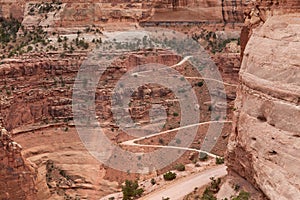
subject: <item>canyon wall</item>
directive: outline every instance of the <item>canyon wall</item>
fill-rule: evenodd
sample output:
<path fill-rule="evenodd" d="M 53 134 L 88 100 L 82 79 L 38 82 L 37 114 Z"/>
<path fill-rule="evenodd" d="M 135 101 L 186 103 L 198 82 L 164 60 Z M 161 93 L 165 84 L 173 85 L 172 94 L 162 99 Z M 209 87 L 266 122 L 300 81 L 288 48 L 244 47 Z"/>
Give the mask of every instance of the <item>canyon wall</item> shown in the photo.
<path fill-rule="evenodd" d="M 300 1 L 296 0 L 270 0 L 258 1 L 260 0 L 249 1 L 243 0 L 243 6 L 242 10 L 244 14 L 244 21 L 245 19 L 244 25 L 241 32 L 241 58 L 243 58 L 243 53 L 245 49 L 246 45 L 252 34 L 252 30 L 261 25 L 269 18 L 272 16 L 276 15 L 280 15 L 290 13 L 294 13 L 299 12 L 300 8 Z"/>
<path fill-rule="evenodd" d="M 300 25 L 299 16 L 300 1 L 267 1 L 254 3 L 255 7 L 251 9 L 250 14 L 246 20 L 246 29 L 242 32 L 241 43 L 245 47 L 242 64 L 240 72 L 240 78 L 241 84 L 238 89 L 235 105 L 235 110 L 234 128 L 229 141 L 228 150 L 227 164 L 229 168 L 229 174 L 234 176 L 236 174 L 244 178 L 259 190 L 265 194 L 267 198 L 274 200 L 285 200 L 298 199 L 300 195 L 300 158 L 299 154 L 300 148 L 300 128 L 299 124 L 300 114 L 300 78 L 299 54 L 300 44 L 300 34 L 299 29 Z"/>
<path fill-rule="evenodd" d="M 5 129 L 0 126 L 0 181 L 0 199 L 5 200 L 12 199 L 25 200 L 29 200 L 36 199 L 37 188 L 35 187 L 36 181 L 37 173 L 33 165 L 24 159 L 21 153 L 22 147 L 17 143 L 12 140 L 11 136 Z"/>
<path fill-rule="evenodd" d="M 120 0 L 108 1 L 104 0 L 98 1 L 92 0 L 86 1 L 64 0 L 50 0 L 41 2 L 37 2 L 24 0 L 20 1 L 12 0 L 0 0 L 0 16 L 8 18 L 12 16 L 23 21 L 23 25 L 27 26 L 38 25 L 55 28 L 71 28 L 91 25 L 104 26 L 108 24 L 120 22 L 125 23 L 133 23 L 149 21 L 179 21 L 202 22 L 209 21 L 221 23 L 239 23 L 243 22 L 242 0 L 224 0 L 220 1 L 212 0 L 172 0 L 130 1 Z"/>
<path fill-rule="evenodd" d="M 67 121 L 72 116 L 71 111 L 71 87 L 76 73 L 85 55 L 76 54 L 67 58 L 61 58 L 56 55 L 54 58 L 50 59 L 46 57 L 34 58 L 33 56 L 20 59 L 9 59 L 3 60 L 0 69 L 0 83 L 1 87 L 0 102 L 1 115 L 0 119 L 5 127 L 9 130 L 30 124 L 39 123 L 46 124 L 57 121 Z"/>

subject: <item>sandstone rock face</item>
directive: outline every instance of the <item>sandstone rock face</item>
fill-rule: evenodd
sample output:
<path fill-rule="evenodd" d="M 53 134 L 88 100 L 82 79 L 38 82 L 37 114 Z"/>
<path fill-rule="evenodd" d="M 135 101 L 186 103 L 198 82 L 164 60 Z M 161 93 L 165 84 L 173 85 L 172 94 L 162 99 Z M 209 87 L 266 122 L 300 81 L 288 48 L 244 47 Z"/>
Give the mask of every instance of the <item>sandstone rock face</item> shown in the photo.
<path fill-rule="evenodd" d="M 300 131 L 300 127 L 299 123 L 300 115 L 300 65 L 299 67 L 300 57 L 298 52 L 300 48 L 300 28 L 299 13 L 279 16 L 274 16 L 268 19 L 263 26 L 255 29 L 248 43 L 245 51 L 240 74 L 241 85 L 238 90 L 236 105 L 234 131 L 231 136 L 228 148 L 228 161 L 229 171 L 236 172 L 241 176 L 245 178 L 265 194 L 268 198 L 273 200 L 277 199 L 284 200 L 298 199 L 300 195 Z"/>
<path fill-rule="evenodd" d="M 37 191 L 35 184 L 36 184 L 36 176 L 37 174 L 33 166 L 24 159 L 21 153 L 22 147 L 17 143 L 12 140 L 10 135 L 5 129 L 0 126 L 0 178 L 1 182 L 0 183 L 0 199 L 9 200 L 17 199 L 20 200 L 27 200 L 36 199 L 36 195 Z"/>
<path fill-rule="evenodd" d="M 48 58 L 41 58 L 43 59 L 34 58 L 12 59 L 4 60 L 0 68 L 0 84 L 3 92 L 0 96 L 0 104 L 1 114 L 0 121 L 9 131 L 22 126 L 42 122 L 47 125 L 52 119 L 58 118 L 55 120 L 68 120 L 71 116 L 71 87 L 76 73 L 81 63 L 81 60 L 86 57 L 79 54 L 75 54 L 67 59 L 62 59 L 58 57 L 50 59 Z"/>
<path fill-rule="evenodd" d="M 142 21 L 181 21 L 200 22 L 209 21 L 221 23 L 239 23 L 243 22 L 242 0 L 224 0 L 220 1 L 214 0 L 158 0 L 145 1 L 141 0 L 133 1 L 118 0 L 110 1 L 105 0 L 97 1 L 93 0 L 85 1 L 66 0 L 56 1 L 49 0 L 47 1 L 32 1 L 0 0 L 0 15 L 7 18 L 12 16 L 19 19 L 23 19 L 23 26 L 41 26 L 59 29 L 85 27 L 88 25 L 105 26 L 112 23 L 135 23 Z"/>
<path fill-rule="evenodd" d="M 275 0 L 277 1 L 269 0 L 262 1 L 258 0 L 254 0 L 250 1 L 243 0 L 243 7 L 242 9 L 244 13 L 245 23 L 241 33 L 241 57 L 243 57 L 243 53 L 247 44 L 248 41 L 252 33 L 252 29 L 253 29 L 261 25 L 270 17 L 274 15 L 280 15 L 288 13 L 292 13 L 299 12 L 300 8 L 300 1 L 296 0 Z"/>

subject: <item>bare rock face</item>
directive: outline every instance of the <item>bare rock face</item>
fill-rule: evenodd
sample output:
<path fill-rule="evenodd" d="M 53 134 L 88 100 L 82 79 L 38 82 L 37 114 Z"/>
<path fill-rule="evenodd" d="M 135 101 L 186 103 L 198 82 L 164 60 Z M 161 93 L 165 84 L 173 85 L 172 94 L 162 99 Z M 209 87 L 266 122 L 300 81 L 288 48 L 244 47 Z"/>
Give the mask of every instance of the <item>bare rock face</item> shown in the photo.
<path fill-rule="evenodd" d="M 25 160 L 21 154 L 22 147 L 17 143 L 12 140 L 10 135 L 5 129 L 0 126 L 0 181 L 1 179 L 0 186 L 0 199 L 9 200 L 16 200 L 14 199 L 23 200 L 27 200 L 36 199 L 36 195 L 37 191 L 36 186 L 36 177 L 37 173 L 32 165 Z"/>
<path fill-rule="evenodd" d="M 0 0 L 0 16 L 6 18 L 13 17 L 20 20 L 23 18 L 24 14 L 24 10 L 25 0 Z"/>
<path fill-rule="evenodd" d="M 277 1 L 269 0 L 262 1 L 258 0 L 254 0 L 250 1 L 243 0 L 243 8 L 240 10 L 243 10 L 244 14 L 245 23 L 241 33 L 241 57 L 243 57 L 243 53 L 249 39 L 252 34 L 252 30 L 257 27 L 261 25 L 270 17 L 276 15 L 281 15 L 283 14 L 299 12 L 300 8 L 300 1 L 296 0 L 275 0 Z"/>
<path fill-rule="evenodd" d="M 237 97 L 234 130 L 231 136 L 228 148 L 228 161 L 229 171 L 236 172 L 241 176 L 245 178 L 266 195 L 270 199 L 278 199 L 285 200 L 298 199 L 300 195 L 300 127 L 299 123 L 300 115 L 300 58 L 299 54 L 300 44 L 300 34 L 299 30 L 300 24 L 300 15 L 298 13 L 286 15 L 274 16 L 267 19 L 264 25 L 254 30 L 245 50 L 240 75 L 241 86 L 239 87 Z"/>
<path fill-rule="evenodd" d="M 0 0 L 0 16 L 7 18 L 12 16 L 23 21 L 24 27 L 37 26 L 42 26 L 46 28 L 63 30 L 67 28 L 72 29 L 82 27 L 89 25 L 102 26 L 108 26 L 113 23 L 128 23 L 134 23 L 151 21 L 160 22 L 172 21 L 179 22 L 185 21 L 192 22 L 202 22 L 209 21 L 215 23 L 243 23 L 242 0 L 224 0 L 220 1 L 214 0 L 154 0 L 149 1 L 137 0 L 133 1 L 117 0 L 110 1 L 104 0 L 99 1 L 91 0 L 86 1 L 70 0 L 60 0 L 32 1 Z"/>

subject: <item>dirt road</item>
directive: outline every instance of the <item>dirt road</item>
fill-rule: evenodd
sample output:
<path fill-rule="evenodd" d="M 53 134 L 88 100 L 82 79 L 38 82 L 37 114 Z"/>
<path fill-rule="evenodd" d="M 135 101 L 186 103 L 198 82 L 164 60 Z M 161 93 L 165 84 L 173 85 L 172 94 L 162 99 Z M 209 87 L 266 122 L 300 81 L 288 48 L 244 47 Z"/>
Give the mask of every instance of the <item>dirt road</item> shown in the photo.
<path fill-rule="evenodd" d="M 185 178 L 183 178 L 177 181 L 175 181 L 171 184 L 166 186 L 165 188 L 163 185 L 161 189 L 154 192 L 139 199 L 144 200 L 160 200 L 164 197 L 165 198 L 169 197 L 170 199 L 171 200 L 182 200 L 185 196 L 193 191 L 195 187 L 202 187 L 211 182 L 210 178 L 213 177 L 217 178 L 225 176 L 227 174 L 226 167 L 225 165 L 221 165 L 216 167 L 202 172 L 197 174 L 191 175 Z"/>

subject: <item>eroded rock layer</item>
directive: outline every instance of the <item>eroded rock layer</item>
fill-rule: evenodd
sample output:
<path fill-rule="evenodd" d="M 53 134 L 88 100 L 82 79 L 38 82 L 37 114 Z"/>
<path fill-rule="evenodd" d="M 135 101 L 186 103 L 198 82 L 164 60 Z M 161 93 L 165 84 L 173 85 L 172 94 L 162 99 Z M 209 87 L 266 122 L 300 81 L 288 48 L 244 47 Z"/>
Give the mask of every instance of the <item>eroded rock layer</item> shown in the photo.
<path fill-rule="evenodd" d="M 134 23 L 142 21 L 158 21 L 162 22 L 169 21 L 173 21 L 180 22 L 184 21 L 195 22 L 202 22 L 209 21 L 221 23 L 239 23 L 243 22 L 242 0 L 224 0 L 220 1 L 212 0 L 171 0 L 131 1 L 119 0 L 109 1 L 103 0 L 99 1 L 91 0 L 87 1 L 63 0 L 51 0 L 38 2 L 32 1 L 0 0 L 0 15 L 7 18 L 11 16 L 20 19 L 24 19 L 24 26 L 38 25 L 63 29 L 84 26 L 91 24 L 104 26 L 108 23 Z"/>
<path fill-rule="evenodd" d="M 300 57 L 298 52 L 300 48 L 300 27 L 299 14 L 290 14 L 286 15 L 274 16 L 268 19 L 263 26 L 255 29 L 248 43 L 245 51 L 240 73 L 241 86 L 239 88 L 235 107 L 237 109 L 235 117 L 234 131 L 231 136 L 230 142 L 228 148 L 228 161 L 229 171 L 235 171 L 241 176 L 245 178 L 264 193 L 269 199 L 280 199 L 285 200 L 298 199 L 300 195 L 300 158 L 299 154 L 300 150 L 300 127 L 299 123 L 300 115 L 300 67 L 299 65 Z"/>
<path fill-rule="evenodd" d="M 36 195 L 37 191 L 35 184 L 36 184 L 36 179 L 37 173 L 32 165 L 25 160 L 24 159 L 21 153 L 22 147 L 17 143 L 12 140 L 10 134 L 5 129 L 0 126 L 0 187 L 0 199 L 7 200 L 5 199 L 10 199 L 27 200 L 36 199 Z"/>

